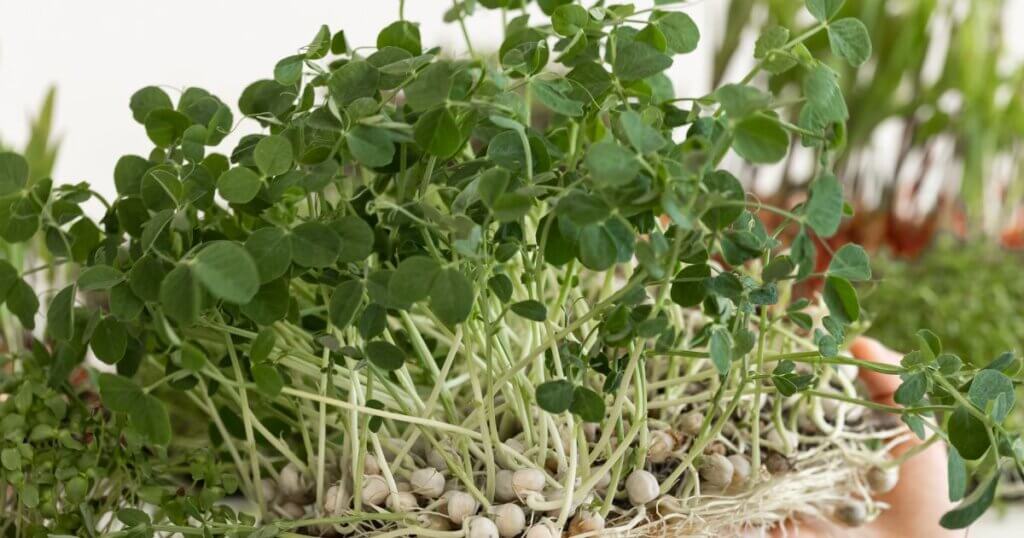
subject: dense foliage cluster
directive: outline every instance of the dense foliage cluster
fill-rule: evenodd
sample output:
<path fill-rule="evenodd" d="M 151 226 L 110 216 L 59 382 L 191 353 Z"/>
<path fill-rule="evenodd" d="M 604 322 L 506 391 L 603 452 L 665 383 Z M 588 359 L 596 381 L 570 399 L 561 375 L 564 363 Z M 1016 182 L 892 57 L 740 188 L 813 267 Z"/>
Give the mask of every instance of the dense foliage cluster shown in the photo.
<path fill-rule="evenodd" d="M 835 57 L 857 67 L 868 60 L 872 46 L 862 22 L 836 16 L 841 0 L 809 0 L 814 25 L 799 33 L 772 26 L 756 41 L 756 67 L 742 80 L 698 97 L 677 97 L 664 71 L 700 41 L 695 22 L 670 1 L 653 8 L 539 0 L 540 21 L 516 0 L 456 2 L 445 18 L 463 25 L 475 9 L 500 9 L 509 15 L 496 59 L 447 57 L 422 45 L 417 25 L 402 19 L 381 30 L 375 47 L 350 48 L 343 33 L 322 27 L 302 53 L 280 59 L 271 77 L 250 84 L 237 101 L 238 113 L 263 128 L 223 154 L 215 149 L 237 124 L 233 109 L 205 90 L 189 87 L 174 99 L 157 86 L 135 92 L 129 106 L 155 148 L 147 156 L 125 155 L 114 168 L 117 199 L 106 201 L 84 184 L 27 183 L 28 167 L 15 153 L 0 153 L 0 237 L 15 244 L 40 235 L 57 263 L 80 267 L 76 279 L 56 291 L 32 289 L 32 271 L 0 261 L 0 299 L 29 331 L 43 311 L 46 334 L 29 346 L 8 340 L 11 378 L 3 384 L 3 482 L 13 485 L 14 526 L 24 535 L 91 532 L 100 526 L 142 536 L 158 531 L 241 533 L 261 522 L 260 537 L 284 531 L 369 533 L 414 527 L 427 534 L 462 522 L 468 536 L 517 535 L 526 523 L 583 532 L 610 522 L 626 528 L 648 503 L 669 499 L 691 510 L 704 492 L 761 487 L 784 476 L 803 447 L 847 443 L 871 462 L 880 457 L 865 440 L 884 432 L 851 411 L 861 406 L 897 413 L 928 443 L 948 438 L 956 449 L 951 497 L 964 497 L 963 460 L 986 460 L 979 489 L 942 520 L 949 527 L 967 526 L 988 506 L 1002 460 L 1024 461 L 1024 441 L 1001 426 L 1014 401 L 1013 380 L 1020 363 L 1009 354 L 980 370 L 947 353 L 929 331 L 899 367 L 865 363 L 840 353 L 862 314 L 853 283 L 872 276 L 863 248 L 844 245 L 823 275 L 814 271 L 815 252 L 850 210 L 830 166 L 848 115 L 835 71 L 802 45 L 811 36 L 826 34 Z M 806 202 L 794 208 L 763 208 L 720 163 L 730 150 L 753 164 L 777 162 L 785 157 L 792 141 L 815 149 L 817 172 Z M 905 377 L 894 408 L 862 400 L 835 366 L 862 366 Z M 826 279 L 821 305 L 791 298 L 791 283 L 811 277 Z M 256 505 L 254 519 L 210 503 L 237 488 Z M 800 82 L 780 98 L 753 83 L 783 72 Z M 785 506 L 741 522 L 728 510 L 729 525 L 770 524 L 800 509 Z M 852 525 L 867 518 L 859 498 L 836 514 Z M 71 382 L 89 352 L 110 369 L 88 368 L 89 380 Z M 840 410 L 812 425 L 803 423 L 825 400 Z M 762 209 L 783 215 L 782 225 L 768 230 L 754 214 Z M 95 222 L 80 207 L 96 197 L 108 210 Z M 474 507 L 464 519 L 453 513 L 460 493 Z M 96 386 L 102 406 L 78 406 Z M 866 435 L 823 435 L 846 427 Z M 158 507 L 154 516 L 138 511 L 145 503 Z M 77 403 L 55 410 L 54 398 Z"/>

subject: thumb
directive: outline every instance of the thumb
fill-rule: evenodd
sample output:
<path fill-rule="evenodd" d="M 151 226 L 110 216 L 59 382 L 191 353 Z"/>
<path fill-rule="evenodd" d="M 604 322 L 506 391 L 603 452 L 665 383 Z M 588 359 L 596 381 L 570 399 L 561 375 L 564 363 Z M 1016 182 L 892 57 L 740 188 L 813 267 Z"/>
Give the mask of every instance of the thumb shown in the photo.
<path fill-rule="evenodd" d="M 894 375 L 886 374 L 861 368 L 858 375 L 864 384 L 871 399 L 879 403 L 893 404 L 893 395 L 901 383 L 900 377 Z M 884 364 L 899 364 L 902 356 L 898 353 L 888 348 L 876 340 L 871 338 L 861 336 L 854 339 L 849 348 L 853 356 L 862 360 Z"/>

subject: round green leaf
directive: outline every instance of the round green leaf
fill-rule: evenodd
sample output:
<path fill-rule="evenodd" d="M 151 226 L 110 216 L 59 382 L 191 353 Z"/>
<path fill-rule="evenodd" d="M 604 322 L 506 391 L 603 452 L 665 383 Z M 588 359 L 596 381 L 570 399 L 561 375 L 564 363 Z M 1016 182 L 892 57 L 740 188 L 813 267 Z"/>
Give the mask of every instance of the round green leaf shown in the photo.
<path fill-rule="evenodd" d="M 279 395 L 284 386 L 284 381 L 276 366 L 270 363 L 261 363 L 253 364 L 251 368 L 252 375 L 258 389 L 267 397 L 274 398 Z"/>
<path fill-rule="evenodd" d="M 428 296 L 441 267 L 434 259 L 424 256 L 412 256 L 401 261 L 392 275 L 388 282 L 388 290 L 390 295 L 403 302 L 411 304 L 424 299 Z"/>
<path fill-rule="evenodd" d="M 197 278 L 213 296 L 237 304 L 246 304 L 252 299 L 259 289 L 260 278 L 257 266 L 244 247 L 235 242 L 225 241 L 217 241 L 209 244 L 195 256 L 194 273 Z"/>
<path fill-rule="evenodd" d="M 328 86 L 332 99 L 342 107 L 346 106 L 356 99 L 363 97 L 371 97 L 376 93 L 380 75 L 379 71 L 367 62 L 360 60 L 354 60 L 347 63 L 337 70 L 333 72 L 328 80 Z"/>
<path fill-rule="evenodd" d="M 455 154 L 463 144 L 463 136 L 453 113 L 446 107 L 439 107 L 424 113 L 417 121 L 414 127 L 414 139 L 421 148 L 431 154 L 441 158 L 448 158 Z"/>
<path fill-rule="evenodd" d="M 452 268 L 440 270 L 430 290 L 430 308 L 441 321 L 448 325 L 454 325 L 467 319 L 472 309 L 475 293 L 472 283 L 459 271 Z"/>
<path fill-rule="evenodd" d="M 535 300 L 526 300 L 511 304 L 510 309 L 516 314 L 527 319 L 538 322 L 544 322 L 547 318 L 547 307 L 542 303 Z"/>
<path fill-rule="evenodd" d="M 217 190 L 224 199 L 231 203 L 244 204 L 249 202 L 254 199 L 259 192 L 262 185 L 262 181 L 259 175 L 250 169 L 244 166 L 239 166 L 228 170 L 221 175 L 217 182 Z"/>
<path fill-rule="evenodd" d="M 806 223 L 821 237 L 830 237 L 837 232 L 842 218 L 843 196 L 843 189 L 837 178 L 831 174 L 824 174 L 811 185 L 809 192 L 809 198 L 805 206 Z"/>
<path fill-rule="evenodd" d="M 341 247 L 341 239 L 335 231 L 325 224 L 318 222 L 307 222 L 298 225 L 291 230 L 290 236 L 292 247 L 292 258 L 295 263 L 301 266 L 319 268 L 333 265 L 338 258 Z"/>
<path fill-rule="evenodd" d="M 170 271 L 160 284 L 159 301 L 165 313 L 171 318 L 183 326 L 190 326 L 198 322 L 202 300 L 202 290 L 189 265 L 185 264 L 180 264 Z"/>
<path fill-rule="evenodd" d="M 47 313 L 47 330 L 52 337 L 58 340 L 70 340 L 74 332 L 74 315 L 75 285 L 69 285 L 56 294 L 50 304 Z"/>
<path fill-rule="evenodd" d="M 615 240 L 604 225 L 587 225 L 581 229 L 579 240 L 579 259 L 582 264 L 589 269 L 597 271 L 607 270 L 615 264 L 618 255 Z"/>
<path fill-rule="evenodd" d="M 688 266 L 678 272 L 673 282 L 670 292 L 671 299 L 677 304 L 684 307 L 690 307 L 698 305 L 703 301 L 707 294 L 707 281 L 710 276 L 710 266 L 703 264 Z"/>
<path fill-rule="evenodd" d="M 950 441 L 964 459 L 969 460 L 976 460 L 980 458 L 987 452 L 990 445 L 987 431 L 984 423 L 972 415 L 965 407 L 958 405 L 950 417 L 948 423 L 948 430 Z"/>
<path fill-rule="evenodd" d="M 640 165 L 634 153 L 612 141 L 602 141 L 591 146 L 586 157 L 585 162 L 592 176 L 598 187 L 617 187 L 631 182 L 640 170 Z"/>
<path fill-rule="evenodd" d="M 293 152 L 291 142 L 282 135 L 271 135 L 262 139 L 257 143 L 253 152 L 253 157 L 258 168 L 265 176 L 275 176 L 283 174 L 291 169 L 293 161 Z"/>
<path fill-rule="evenodd" d="M 572 402 L 570 408 L 571 412 L 577 415 L 585 422 L 602 422 L 604 419 L 606 406 L 603 397 L 596 392 L 588 388 L 581 386 L 574 387 Z"/>
<path fill-rule="evenodd" d="M 104 264 L 89 267 L 80 274 L 78 280 L 78 285 L 81 290 L 86 291 L 104 289 L 108 289 L 124 281 L 126 276 L 116 269 Z"/>
<path fill-rule="evenodd" d="M 171 437 L 171 429 L 169 416 L 166 408 L 161 400 L 149 394 L 144 394 L 136 403 L 134 408 L 129 412 L 130 424 L 133 429 L 148 439 L 151 443 L 162 446 L 169 444 Z"/>
<path fill-rule="evenodd" d="M 267 283 L 280 277 L 287 271 L 292 259 L 291 241 L 287 232 L 272 226 L 256 229 L 247 239 L 244 245 L 256 265 L 260 278 L 260 283 Z"/>
<path fill-rule="evenodd" d="M 568 410 L 572 406 L 575 388 L 573 384 L 567 380 L 562 379 L 544 382 L 536 388 L 536 397 L 538 405 L 544 410 L 550 413 L 557 414 Z"/>
<path fill-rule="evenodd" d="M 392 22 L 378 34 L 377 41 L 377 45 L 378 49 L 391 46 L 401 48 L 416 56 L 422 54 L 421 40 L 418 25 L 404 20 Z"/>
<path fill-rule="evenodd" d="M 351 155 L 362 164 L 372 168 L 386 166 L 392 162 L 395 152 L 395 146 L 388 132 L 381 128 L 364 125 L 358 125 L 346 134 L 346 140 Z"/>
<path fill-rule="evenodd" d="M 354 318 L 359 307 L 362 303 L 365 290 L 365 287 L 361 281 L 357 280 L 349 280 L 341 283 L 335 288 L 331 296 L 328 309 L 329 317 L 332 324 L 338 329 L 342 329 L 348 326 Z"/>
<path fill-rule="evenodd" d="M 861 21 L 855 18 L 844 18 L 833 22 L 828 25 L 828 36 L 832 52 L 846 60 L 854 67 L 862 65 L 871 56 L 872 48 L 871 40 L 866 27 Z"/>
<path fill-rule="evenodd" d="M 127 333 L 122 323 L 113 317 L 104 317 L 95 328 L 90 341 L 90 345 L 96 357 L 107 364 L 114 364 L 123 358 L 127 347 Z"/>
<path fill-rule="evenodd" d="M 152 142 L 157 146 L 163 148 L 173 145 L 180 140 L 191 124 L 190 119 L 185 115 L 171 109 L 159 109 L 151 112 L 146 116 L 145 123 L 146 132 Z"/>
<path fill-rule="evenodd" d="M 367 343 L 365 347 L 365 353 L 367 358 L 376 366 L 386 371 L 392 371 L 400 369 L 404 365 L 405 359 L 405 353 L 398 347 L 388 342 L 378 340 Z"/>
<path fill-rule="evenodd" d="M 136 406 L 143 395 L 142 389 L 132 380 L 124 376 L 108 373 L 99 373 L 98 385 L 101 399 L 104 406 L 112 411 L 125 413 L 129 412 Z"/>
<path fill-rule="evenodd" d="M 263 284 L 252 300 L 241 307 L 242 313 L 260 325 L 269 325 L 284 318 L 288 314 L 289 304 L 289 281 L 285 278 L 280 278 Z"/>
<path fill-rule="evenodd" d="M 826 280 L 824 291 L 824 301 L 832 317 L 844 324 L 849 324 L 859 319 L 860 308 L 856 292 L 850 282 L 845 279 L 830 275 Z"/>
<path fill-rule="evenodd" d="M 775 120 L 761 116 L 755 116 L 744 119 L 734 126 L 734 148 L 737 154 L 753 163 L 775 163 L 784 158 L 788 150 L 789 142 L 789 135 L 782 126 Z"/>
<path fill-rule="evenodd" d="M 863 248 L 855 244 L 846 244 L 837 251 L 829 264 L 828 271 L 830 275 L 841 277 L 853 281 L 865 281 L 871 279 L 871 268 L 867 253 Z"/>
<path fill-rule="evenodd" d="M 132 112 L 134 120 L 141 124 L 144 124 L 148 115 L 152 112 L 158 110 L 173 110 L 173 104 L 169 96 L 160 88 L 153 86 L 147 86 L 137 91 L 131 96 L 129 106 Z"/>
<path fill-rule="evenodd" d="M 373 229 L 362 219 L 354 215 L 350 215 L 337 220 L 331 225 L 341 240 L 340 252 L 337 262 L 342 263 L 348 263 L 361 261 L 367 258 L 373 251 L 375 239 Z"/>
<path fill-rule="evenodd" d="M 29 175 L 29 169 L 27 161 L 21 155 L 10 152 L 0 152 L 0 197 L 6 196 L 19 191 L 26 186 Z"/>

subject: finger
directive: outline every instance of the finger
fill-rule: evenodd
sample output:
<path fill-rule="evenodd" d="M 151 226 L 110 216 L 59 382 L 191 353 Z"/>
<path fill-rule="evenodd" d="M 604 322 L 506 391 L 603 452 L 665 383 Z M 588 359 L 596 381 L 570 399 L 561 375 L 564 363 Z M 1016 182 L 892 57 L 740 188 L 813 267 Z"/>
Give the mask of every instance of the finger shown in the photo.
<path fill-rule="evenodd" d="M 863 382 L 871 399 L 880 403 L 891 403 L 893 394 L 902 382 L 898 376 L 876 372 L 861 367 L 858 375 Z M 886 347 L 878 341 L 871 338 L 861 336 L 854 339 L 850 346 L 850 350 L 854 357 L 867 361 L 885 364 L 898 364 L 902 358 L 900 354 Z"/>

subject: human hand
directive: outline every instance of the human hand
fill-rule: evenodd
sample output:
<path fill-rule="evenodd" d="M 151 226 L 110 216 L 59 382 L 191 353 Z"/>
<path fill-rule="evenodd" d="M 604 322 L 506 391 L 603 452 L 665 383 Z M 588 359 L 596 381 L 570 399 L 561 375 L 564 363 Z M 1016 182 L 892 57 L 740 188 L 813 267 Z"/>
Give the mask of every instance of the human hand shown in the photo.
<path fill-rule="evenodd" d="M 899 479 L 895 489 L 876 498 L 890 506 L 874 521 L 862 527 L 850 528 L 824 521 L 803 521 L 798 524 L 796 535 L 806 537 L 923 537 L 936 538 L 964 536 L 964 532 L 947 530 L 939 525 L 940 517 L 953 506 L 947 496 L 947 456 L 945 444 L 935 443 L 912 457 L 900 466 Z M 902 381 L 896 376 L 860 369 L 859 376 L 871 399 L 879 404 L 895 405 L 892 397 Z M 890 364 L 898 364 L 902 356 L 871 338 L 859 337 L 852 342 L 850 350 L 855 357 L 868 361 Z M 893 448 L 892 456 L 896 458 L 924 442 L 914 437 Z"/>

